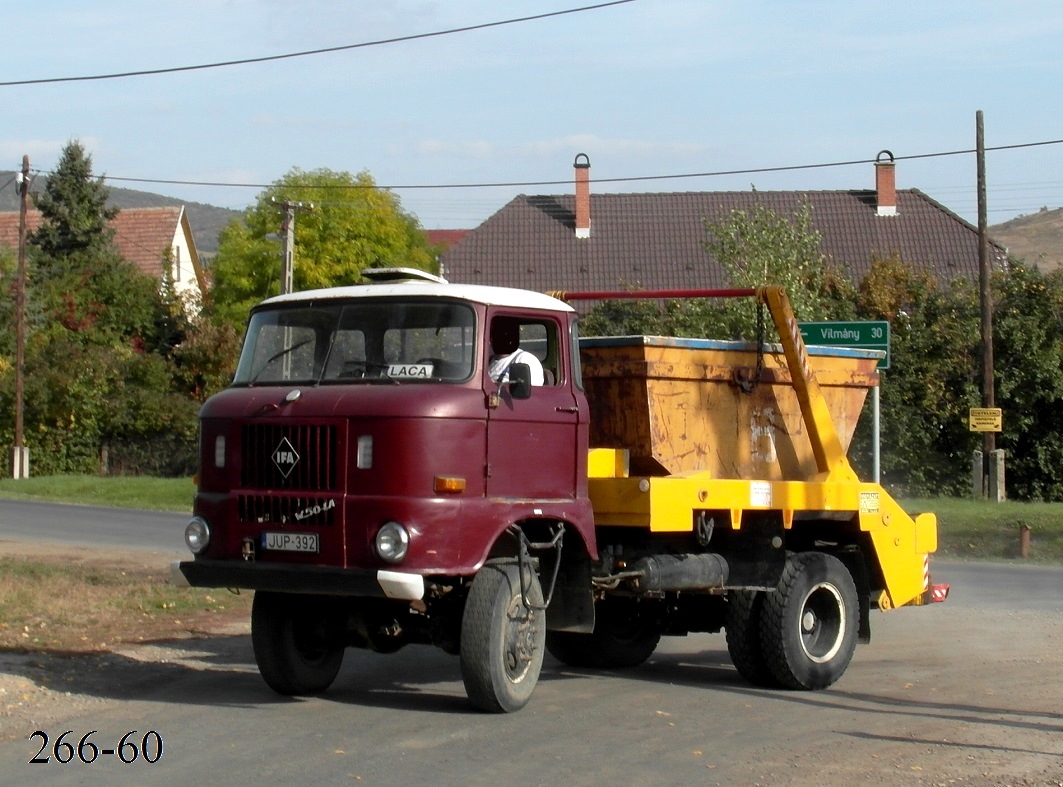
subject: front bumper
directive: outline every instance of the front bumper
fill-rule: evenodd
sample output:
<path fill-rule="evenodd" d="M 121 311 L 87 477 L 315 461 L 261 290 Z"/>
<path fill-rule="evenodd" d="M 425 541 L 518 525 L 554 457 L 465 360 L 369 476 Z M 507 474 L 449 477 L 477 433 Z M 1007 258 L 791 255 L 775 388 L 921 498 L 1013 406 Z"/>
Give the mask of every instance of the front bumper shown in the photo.
<path fill-rule="evenodd" d="M 384 598 L 414 601 L 423 598 L 425 585 L 422 575 L 394 571 L 370 569 L 346 569 L 312 566 L 298 566 L 226 560 L 199 559 L 177 563 L 177 568 L 189 585 L 196 587 L 217 587 L 297 593 L 306 593 L 343 596 Z"/>

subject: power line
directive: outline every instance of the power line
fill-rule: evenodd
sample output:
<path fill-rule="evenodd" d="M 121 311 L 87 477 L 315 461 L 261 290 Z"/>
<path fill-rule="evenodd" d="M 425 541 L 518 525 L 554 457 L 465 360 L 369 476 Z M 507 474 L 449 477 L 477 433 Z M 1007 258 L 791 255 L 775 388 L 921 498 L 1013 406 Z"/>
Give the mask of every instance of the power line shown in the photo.
<path fill-rule="evenodd" d="M 716 177 L 771 173 L 873 164 L 877 159 L 872 158 L 820 163 L 674 174 L 664 174 L 593 179 L 598 184 Z M 557 180 L 432 184 L 363 185 L 357 184 L 333 185 L 299 185 L 304 189 L 343 191 L 365 189 L 378 189 L 396 191 L 411 190 L 456 189 L 570 185 L 571 179 Z M 268 189 L 278 184 L 241 183 L 126 177 L 105 175 L 101 177 L 108 181 L 185 186 Z M 975 149 L 964 149 L 893 157 L 895 161 L 915 160 L 973 154 Z M 1063 138 L 1043 141 L 986 147 L 986 152 L 992 152 L 1063 144 Z"/>
<path fill-rule="evenodd" d="M 0 81 L 0 87 L 94 81 L 195 71 L 283 60 L 411 41 L 474 31 L 584 12 L 634 2 L 636 0 L 611 0 L 598 4 L 510 19 L 466 26 L 444 30 L 365 42 L 282 54 L 193 65 L 92 75 L 5 81 Z"/>

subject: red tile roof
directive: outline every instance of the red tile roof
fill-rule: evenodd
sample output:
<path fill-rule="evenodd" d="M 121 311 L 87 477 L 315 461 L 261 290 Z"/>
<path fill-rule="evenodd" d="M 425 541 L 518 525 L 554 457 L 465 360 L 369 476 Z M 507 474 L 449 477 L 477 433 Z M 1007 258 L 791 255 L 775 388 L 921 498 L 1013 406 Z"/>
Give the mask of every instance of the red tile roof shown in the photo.
<path fill-rule="evenodd" d="M 471 230 L 465 229 L 435 229 L 424 231 L 429 243 L 434 246 L 441 246 L 444 250 L 449 248 L 463 238 Z"/>
<path fill-rule="evenodd" d="M 182 211 L 182 207 L 157 207 L 121 210 L 109 225 L 115 230 L 115 244 L 124 258 L 135 265 L 143 272 L 156 278 L 161 278 L 163 270 L 162 263 L 166 254 L 172 247 Z"/>
<path fill-rule="evenodd" d="M 13 252 L 18 250 L 19 212 L 0 212 L 0 246 L 8 246 Z M 37 229 L 40 223 L 41 213 L 31 209 L 27 214 L 27 235 Z"/>
<path fill-rule="evenodd" d="M 115 231 L 115 244 L 120 254 L 143 272 L 156 278 L 162 278 L 162 261 L 166 252 L 171 248 L 178 229 L 182 207 L 157 207 L 122 209 L 110 223 L 110 227 Z M 6 245 L 17 251 L 19 212 L 0 212 L 0 245 Z M 41 220 L 41 212 L 30 209 L 27 213 L 27 234 L 31 233 L 39 227 Z"/>
<path fill-rule="evenodd" d="M 495 284 L 537 290 L 599 290 L 631 288 L 662 289 L 728 286 L 725 272 L 703 247 L 707 234 L 704 221 L 723 222 L 736 210 L 750 210 L 758 203 L 787 218 L 808 203 L 813 227 L 820 235 L 823 254 L 848 267 L 857 281 L 867 273 L 873 258 L 899 254 L 902 260 L 917 267 L 932 270 L 940 279 L 978 279 L 978 241 L 976 228 L 918 190 L 897 190 L 897 216 L 877 216 L 874 191 L 738 192 L 591 194 L 591 237 L 582 240 L 575 236 L 575 195 L 517 197 L 441 255 L 446 277 L 453 282 Z M 995 244 L 990 248 L 995 267 L 1006 265 L 1006 250 Z"/>

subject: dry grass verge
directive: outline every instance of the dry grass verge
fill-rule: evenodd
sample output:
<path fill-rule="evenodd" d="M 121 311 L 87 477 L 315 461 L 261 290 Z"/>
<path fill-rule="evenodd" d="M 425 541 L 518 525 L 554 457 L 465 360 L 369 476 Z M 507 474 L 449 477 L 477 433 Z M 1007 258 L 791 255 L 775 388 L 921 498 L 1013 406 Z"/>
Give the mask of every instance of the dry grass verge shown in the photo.
<path fill-rule="evenodd" d="M 0 651 L 84 653 L 105 652 L 124 644 L 170 639 L 207 632 L 249 616 L 251 593 L 238 596 L 224 590 L 178 587 L 170 582 L 168 555 L 133 551 L 117 557 L 113 551 L 34 543 L 0 542 Z"/>

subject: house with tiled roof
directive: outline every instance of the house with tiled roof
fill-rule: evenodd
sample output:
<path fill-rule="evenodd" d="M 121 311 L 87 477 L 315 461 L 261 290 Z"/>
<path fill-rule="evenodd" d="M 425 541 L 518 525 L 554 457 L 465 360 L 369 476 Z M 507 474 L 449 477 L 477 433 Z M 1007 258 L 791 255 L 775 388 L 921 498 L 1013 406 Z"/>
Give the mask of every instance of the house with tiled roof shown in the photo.
<path fill-rule="evenodd" d="M 810 209 L 812 227 L 821 237 L 821 252 L 859 281 L 865 276 L 874 260 L 896 256 L 909 265 L 932 272 L 940 281 L 979 280 L 978 229 L 917 189 L 896 189 L 894 157 L 885 150 L 875 165 L 875 189 L 865 190 L 650 193 L 590 193 L 590 161 L 584 153 L 576 157 L 573 194 L 517 196 L 480 226 L 468 232 L 440 256 L 444 276 L 453 282 L 504 285 L 539 291 L 567 290 L 672 289 L 730 286 L 726 273 L 704 246 L 707 237 L 706 222 L 726 222 L 734 210 L 748 211 L 758 204 L 790 218 L 806 204 Z M 1007 252 L 1000 244 L 990 243 L 991 265 L 999 268 L 1007 265 Z"/>
<path fill-rule="evenodd" d="M 187 299 L 201 299 L 207 288 L 206 276 L 198 254 L 186 212 L 182 206 L 173 207 L 133 208 L 121 210 L 109 225 L 114 231 L 114 243 L 121 256 L 145 273 L 161 282 L 165 264 L 169 262 L 176 291 Z M 17 251 L 18 243 L 19 212 L 0 212 L 0 244 Z M 27 234 L 34 232 L 41 223 L 40 211 L 30 210 L 27 214 Z"/>
<path fill-rule="evenodd" d="M 424 231 L 428 242 L 432 246 L 444 250 L 448 249 L 463 238 L 470 231 L 466 229 L 432 229 Z"/>

